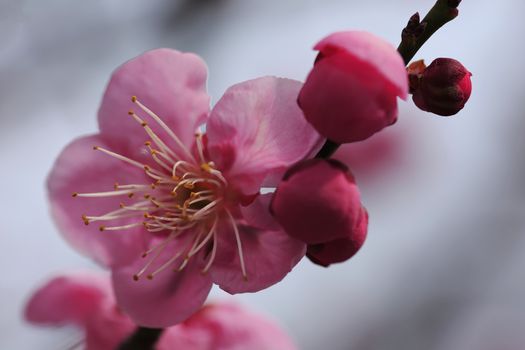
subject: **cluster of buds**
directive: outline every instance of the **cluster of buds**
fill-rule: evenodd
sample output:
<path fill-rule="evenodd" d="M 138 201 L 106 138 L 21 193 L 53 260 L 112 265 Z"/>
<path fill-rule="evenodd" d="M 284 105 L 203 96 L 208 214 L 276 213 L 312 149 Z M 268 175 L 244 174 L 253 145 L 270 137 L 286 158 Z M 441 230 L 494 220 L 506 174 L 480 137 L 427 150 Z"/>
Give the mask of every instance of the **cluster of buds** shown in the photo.
<path fill-rule="evenodd" d="M 320 53 L 298 97 L 298 103 L 307 119 L 320 134 L 332 142 L 347 143 L 364 140 L 398 120 L 397 97 L 406 98 L 408 93 L 408 82 L 404 63 L 398 52 L 388 43 L 370 33 L 351 31 L 332 34 L 319 42 L 315 47 Z M 302 161 L 289 169 L 273 196 L 271 207 L 272 214 L 289 235 L 307 244 L 307 255 L 312 262 L 324 266 L 344 261 L 352 257 L 362 246 L 367 235 L 368 214 L 361 202 L 360 194 L 353 175 L 346 165 L 333 159 L 317 159 Z"/>
<path fill-rule="evenodd" d="M 446 58 L 438 58 L 427 68 L 422 61 L 418 61 L 405 68 L 405 58 L 388 43 L 368 33 L 351 31 L 335 33 L 321 40 L 314 48 L 320 52 L 297 99 L 306 119 L 320 134 L 328 139 L 327 145 L 335 145 L 365 140 L 386 127 L 395 123 L 398 115 L 397 98 L 405 99 L 410 91 L 416 105 L 422 110 L 445 116 L 453 115 L 463 108 L 471 93 L 471 73 L 458 61 Z M 307 244 L 307 255 L 312 262 L 324 266 L 344 261 L 352 257 L 362 246 L 367 235 L 368 214 L 361 202 L 359 191 L 354 178 L 347 166 L 335 159 L 317 159 L 301 161 L 288 170 L 275 193 L 271 205 L 271 213 L 289 235 Z M 417 12 L 410 20 L 402 35 L 404 41 L 413 46 L 427 34 L 427 21 L 420 21 Z M 445 4 L 451 12 L 447 14 L 455 18 L 459 1 L 450 1 Z"/>

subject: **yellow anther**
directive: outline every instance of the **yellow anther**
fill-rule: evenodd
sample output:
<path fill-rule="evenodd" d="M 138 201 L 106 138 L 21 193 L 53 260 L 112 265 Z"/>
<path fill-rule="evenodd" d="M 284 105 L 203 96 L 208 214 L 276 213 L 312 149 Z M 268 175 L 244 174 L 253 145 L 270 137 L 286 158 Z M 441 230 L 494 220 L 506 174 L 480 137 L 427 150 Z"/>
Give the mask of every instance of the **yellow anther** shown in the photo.
<path fill-rule="evenodd" d="M 132 96 L 131 99 L 131 100 L 134 104 L 137 100 L 137 97 L 136 96 Z"/>
<path fill-rule="evenodd" d="M 211 173 L 211 172 L 213 169 L 209 163 L 202 163 L 200 167 L 201 167 L 202 170 L 206 172 Z"/>
<path fill-rule="evenodd" d="M 190 190 L 194 188 L 194 184 L 190 182 L 187 182 L 189 183 L 185 183 L 183 186 L 187 189 L 191 189 Z"/>

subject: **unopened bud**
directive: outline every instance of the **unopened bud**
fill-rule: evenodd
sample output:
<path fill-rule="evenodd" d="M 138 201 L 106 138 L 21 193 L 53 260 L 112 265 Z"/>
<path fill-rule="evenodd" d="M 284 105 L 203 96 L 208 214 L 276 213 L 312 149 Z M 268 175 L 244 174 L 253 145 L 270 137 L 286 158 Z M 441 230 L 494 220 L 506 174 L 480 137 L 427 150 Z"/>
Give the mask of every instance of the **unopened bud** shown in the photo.
<path fill-rule="evenodd" d="M 422 110 L 443 116 L 450 116 L 459 112 L 464 106 L 470 97 L 472 88 L 471 79 L 472 74 L 458 61 L 450 58 L 438 58 L 431 63 L 427 68 L 422 61 L 418 61 L 411 64 L 408 68 L 410 87 L 410 91 L 413 95 L 413 101 Z"/>

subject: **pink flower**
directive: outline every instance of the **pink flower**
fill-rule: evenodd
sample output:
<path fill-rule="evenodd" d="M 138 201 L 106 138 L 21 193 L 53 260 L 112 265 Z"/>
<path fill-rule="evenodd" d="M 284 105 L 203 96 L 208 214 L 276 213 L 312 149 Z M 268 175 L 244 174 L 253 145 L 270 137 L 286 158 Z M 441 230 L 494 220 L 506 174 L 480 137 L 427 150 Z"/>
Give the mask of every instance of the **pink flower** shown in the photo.
<path fill-rule="evenodd" d="M 285 175 L 272 198 L 271 211 L 276 219 L 289 235 L 308 244 L 308 257 L 314 262 L 324 266 L 349 259 L 358 251 L 364 242 L 366 237 L 368 221 L 368 215 L 361 203 L 359 191 L 352 175 L 346 166 L 338 161 L 334 160 L 311 159 L 299 163 L 291 168 Z"/>
<path fill-rule="evenodd" d="M 305 254 L 305 245 L 287 235 L 268 214 L 268 195 L 258 195 L 261 186 L 273 186 L 287 167 L 312 153 L 324 141 L 305 120 L 295 102 L 301 83 L 292 80 L 267 77 L 248 81 L 229 88 L 210 113 L 206 86 L 206 66 L 198 56 L 166 49 L 158 49 L 146 53 L 126 63 L 114 72 L 103 98 L 98 117 L 100 133 L 75 140 L 61 153 L 48 179 L 48 187 L 53 215 L 65 238 L 76 248 L 112 269 L 112 280 L 119 305 L 141 326 L 164 327 L 185 320 L 202 305 L 213 283 L 230 293 L 259 291 L 280 281 Z M 195 131 L 206 121 L 206 136 Z"/>
<path fill-rule="evenodd" d="M 131 319 L 121 312 L 117 305 L 111 289 L 109 278 L 93 273 L 77 274 L 53 278 L 33 294 L 25 309 L 25 318 L 30 322 L 38 325 L 57 326 L 72 324 L 83 329 L 85 333 L 83 341 L 87 350 L 113 350 L 137 329 Z M 267 319 L 247 311 L 236 305 L 224 303 L 216 303 L 204 307 L 183 323 L 165 329 L 156 346 L 156 350 L 183 349 L 187 350 L 252 349 L 266 350 L 270 349 L 289 350 L 296 349 L 289 337 L 278 327 Z"/>
<path fill-rule="evenodd" d="M 319 42 L 314 48 L 320 51 L 317 60 L 300 93 L 298 101 L 308 121 L 324 136 L 337 143 L 345 143 L 364 140 L 397 120 L 397 96 L 406 99 L 408 91 L 408 81 L 404 63 L 400 55 L 390 44 L 367 32 L 349 31 L 331 34 Z"/>

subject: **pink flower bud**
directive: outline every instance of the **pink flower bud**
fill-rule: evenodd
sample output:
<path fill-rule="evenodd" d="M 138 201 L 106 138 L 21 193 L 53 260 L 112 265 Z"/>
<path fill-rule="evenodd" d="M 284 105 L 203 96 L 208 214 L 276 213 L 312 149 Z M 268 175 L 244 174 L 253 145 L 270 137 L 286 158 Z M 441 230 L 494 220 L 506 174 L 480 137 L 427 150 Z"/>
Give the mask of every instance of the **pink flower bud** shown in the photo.
<path fill-rule="evenodd" d="M 385 127 L 394 123 L 397 118 L 397 97 L 406 98 L 408 90 L 408 80 L 403 60 L 392 45 L 367 32 L 349 31 L 335 33 L 327 37 L 316 45 L 315 49 L 320 51 L 317 59 L 299 95 L 298 102 L 307 119 L 317 130 L 320 134 L 337 143 L 344 143 L 364 140 Z"/>
<path fill-rule="evenodd" d="M 410 76 L 410 89 L 413 96 L 414 103 L 422 110 L 443 116 L 450 116 L 459 112 L 464 106 L 470 97 L 472 88 L 471 79 L 472 74 L 458 61 L 450 58 L 438 58 L 431 63 L 427 68 L 422 61 L 418 61 L 411 64 L 408 69 Z"/>
<path fill-rule="evenodd" d="M 316 264 L 326 267 L 331 264 L 345 261 L 354 256 L 364 243 L 367 235 L 368 218 L 368 214 L 365 208 L 363 207 L 357 224 L 353 231 L 353 235 L 349 238 L 345 238 L 339 239 L 325 243 L 313 245 L 308 245 L 307 252 L 307 257 Z"/>
<path fill-rule="evenodd" d="M 359 191 L 352 175 L 344 164 L 332 159 L 312 159 L 301 162 L 289 169 L 273 196 L 271 210 L 276 219 L 289 235 L 309 245 L 309 256 L 315 262 L 325 266 L 331 263 L 343 261 L 355 254 L 363 243 L 366 233 L 368 219 L 366 212 L 361 204 Z"/>

